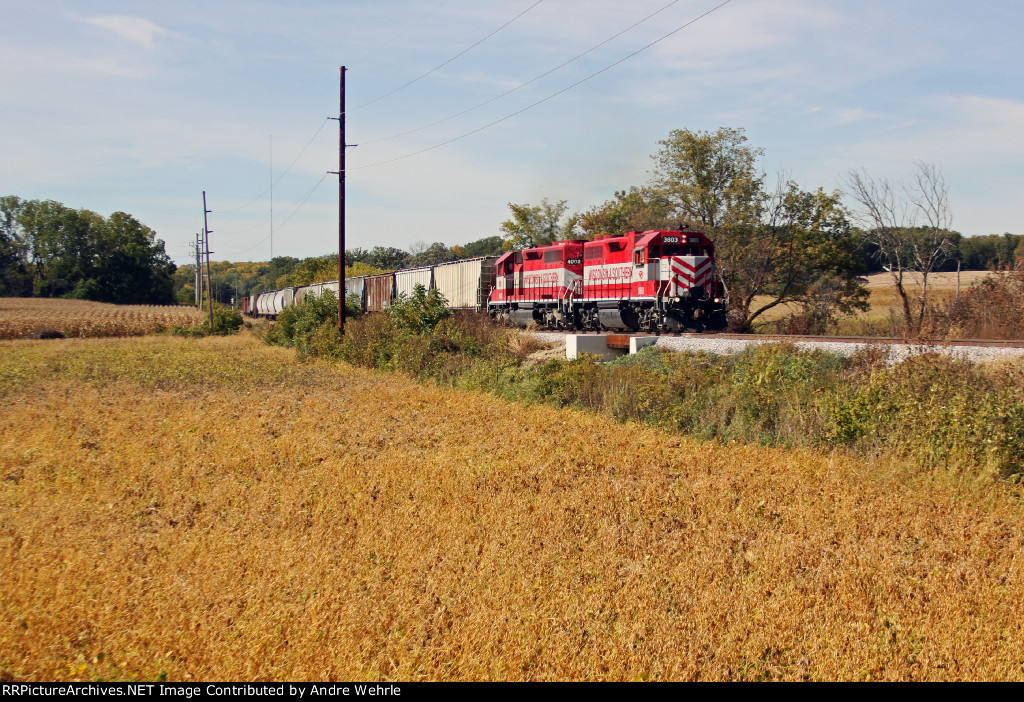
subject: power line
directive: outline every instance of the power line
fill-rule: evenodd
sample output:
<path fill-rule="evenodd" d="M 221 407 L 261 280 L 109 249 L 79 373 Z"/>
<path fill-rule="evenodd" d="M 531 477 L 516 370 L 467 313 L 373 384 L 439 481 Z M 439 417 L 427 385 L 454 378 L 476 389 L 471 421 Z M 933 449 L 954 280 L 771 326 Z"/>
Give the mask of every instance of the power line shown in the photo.
<path fill-rule="evenodd" d="M 512 113 L 465 133 L 434 145 L 405 155 L 366 165 L 346 168 L 346 170 L 360 170 L 389 164 L 428 152 L 447 145 L 482 131 L 514 117 L 550 100 L 580 85 L 630 59 L 703 19 L 733 1 L 725 0 L 719 4 L 655 40 L 577 81 L 535 102 Z M 571 62 L 596 49 L 675 4 L 679 0 L 675 0 L 665 6 L 588 50 L 524 84 L 522 87 L 537 80 Z M 330 173 L 325 173 L 321 178 L 306 194 L 302 199 L 292 205 L 289 209 L 294 208 L 278 229 L 286 223 L 298 212 L 313 193 L 323 182 Z M 247 248 L 232 255 L 236 256 L 245 253 L 255 248 L 268 240 L 272 233 Z M 263 226 L 265 222 L 246 229 L 231 234 L 243 233 Z M 521 16 L 537 5 L 539 1 L 518 16 Z M 313 138 L 317 135 L 329 118 L 325 118 L 324 122 Z M 374 102 L 387 96 L 387 94 L 370 101 Z M 312 143 L 312 138 L 303 151 Z M 462 54 L 460 54 L 450 59 L 447 63 Z M 506 23 L 502 28 L 516 19 Z M 490 102 L 503 96 L 487 101 Z M 488 37 L 500 30 L 493 32 Z M 434 71 L 430 71 L 422 77 Z M 512 92 L 518 88 L 508 91 Z M 400 88 L 392 92 L 397 92 Z"/>
<path fill-rule="evenodd" d="M 323 128 L 328 122 L 330 118 L 325 117 L 315 132 L 295 158 L 291 162 L 286 169 L 254 198 L 244 205 L 238 207 L 223 211 L 222 214 L 229 214 L 243 210 L 254 204 L 258 201 L 265 195 L 272 190 L 273 186 L 278 184 L 283 177 L 287 174 L 312 144 Z"/>
<path fill-rule="evenodd" d="M 527 86 L 555 72 L 592 52 L 659 14 L 681 0 L 673 0 L 666 5 L 599 43 L 529 80 L 485 101 L 457 113 L 444 118 L 416 128 L 386 137 L 372 140 L 361 140 L 361 145 L 369 145 L 387 141 L 414 133 L 438 125 L 469 113 L 506 96 Z"/>
<path fill-rule="evenodd" d="M 521 12 L 510 20 L 470 46 L 438 65 L 417 77 L 400 86 L 369 101 L 358 105 L 355 109 L 360 109 L 377 102 L 406 88 L 433 73 L 457 59 L 496 34 L 543 2 L 543 0 L 537 0 L 532 5 Z"/>
<path fill-rule="evenodd" d="M 274 230 L 279 231 L 290 219 L 294 217 L 316 190 L 324 181 L 330 173 L 325 173 L 314 186 L 298 201 L 289 206 L 285 211 L 291 210 L 291 212 Z M 232 258 L 248 252 L 269 240 L 273 233 L 272 232 L 247 248 L 242 250 L 230 253 Z M 261 223 L 248 229 L 223 235 L 224 236 L 241 233 L 262 227 L 266 222 Z"/>
<path fill-rule="evenodd" d="M 272 191 L 274 185 L 278 184 L 308 149 L 330 119 L 325 117 L 305 145 L 282 173 L 257 195 L 244 205 L 224 211 L 222 214 L 229 214 L 243 210 L 258 202 L 262 197 Z M 446 4 L 450 0 L 443 0 L 441 2 L 410 25 L 393 36 L 388 40 L 378 45 L 374 51 L 366 56 L 367 59 L 419 24 Z M 250 229 L 234 233 L 242 233 Z"/>
<path fill-rule="evenodd" d="M 436 71 L 460 57 L 493 36 L 540 4 L 544 0 L 537 0 L 533 4 L 505 23 L 481 39 L 449 59 L 414 79 L 402 85 L 359 106 L 364 107 L 400 91 Z M 222 214 L 231 214 L 248 208 L 257 202 L 273 188 L 292 168 L 308 149 L 330 119 L 329 117 L 325 117 L 303 148 L 284 171 L 256 196 L 242 206 L 223 211 Z M 418 20 L 417 24 L 445 4 L 443 2 Z M 238 231 L 231 234 L 244 233 L 257 228 L 264 223 L 253 227 Z M 271 238 L 273 232 L 263 240 Z"/>
<path fill-rule="evenodd" d="M 442 0 L 438 5 L 421 16 L 415 21 L 400 31 L 392 35 L 388 40 L 376 44 L 373 50 L 357 59 L 360 62 L 370 59 L 410 30 L 417 26 L 447 3 L 450 0 Z"/>
<path fill-rule="evenodd" d="M 294 209 L 276 228 L 278 231 L 294 217 L 319 186 L 323 183 L 329 173 L 325 172 L 313 187 L 304 195 L 302 199 L 293 205 Z"/>
<path fill-rule="evenodd" d="M 429 147 L 407 154 L 375 163 L 350 168 L 346 170 L 359 170 L 389 164 L 428 152 L 455 142 L 489 128 L 523 113 L 568 91 L 626 61 L 713 13 L 733 0 L 725 0 L 720 4 L 635 51 L 564 88 L 510 114 L 477 128 Z"/>

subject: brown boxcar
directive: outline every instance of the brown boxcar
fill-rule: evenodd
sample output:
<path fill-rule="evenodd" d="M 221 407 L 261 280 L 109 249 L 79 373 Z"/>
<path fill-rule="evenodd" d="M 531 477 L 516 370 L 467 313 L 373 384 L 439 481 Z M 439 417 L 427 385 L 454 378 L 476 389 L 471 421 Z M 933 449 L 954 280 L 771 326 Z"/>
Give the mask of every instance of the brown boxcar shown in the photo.
<path fill-rule="evenodd" d="M 395 277 L 393 273 L 365 276 L 366 311 L 371 312 L 383 311 L 389 307 L 394 296 Z"/>

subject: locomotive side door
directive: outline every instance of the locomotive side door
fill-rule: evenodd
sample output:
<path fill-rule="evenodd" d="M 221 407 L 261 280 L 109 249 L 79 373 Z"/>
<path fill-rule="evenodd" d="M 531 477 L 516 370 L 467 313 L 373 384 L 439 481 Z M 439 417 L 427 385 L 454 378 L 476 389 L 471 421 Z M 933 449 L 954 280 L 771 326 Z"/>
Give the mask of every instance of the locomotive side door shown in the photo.
<path fill-rule="evenodd" d="M 672 281 L 671 260 L 669 256 L 664 256 L 660 259 L 659 274 L 659 290 L 661 295 L 666 296 L 675 296 L 677 293 L 672 286 Z"/>
<path fill-rule="evenodd" d="M 503 262 L 502 275 L 504 286 L 505 301 L 509 300 L 513 297 L 515 290 L 515 276 L 514 255 L 509 257 Z"/>
<path fill-rule="evenodd" d="M 646 271 L 648 258 L 646 248 L 642 247 L 636 247 L 633 252 L 633 274 L 625 295 L 629 297 L 634 297 L 634 291 L 642 288 L 637 288 L 636 285 L 642 286 L 646 283 L 647 279 Z"/>
<path fill-rule="evenodd" d="M 641 296 L 656 296 L 658 292 L 658 270 L 659 260 L 656 253 L 645 247 L 636 247 L 633 253 L 633 266 L 634 272 L 632 280 L 632 291 Z"/>
<path fill-rule="evenodd" d="M 520 300 L 525 296 L 524 284 L 524 273 L 523 256 L 522 251 L 516 251 L 512 257 L 514 273 L 508 279 L 512 286 L 511 294 L 513 298 L 517 295 Z"/>

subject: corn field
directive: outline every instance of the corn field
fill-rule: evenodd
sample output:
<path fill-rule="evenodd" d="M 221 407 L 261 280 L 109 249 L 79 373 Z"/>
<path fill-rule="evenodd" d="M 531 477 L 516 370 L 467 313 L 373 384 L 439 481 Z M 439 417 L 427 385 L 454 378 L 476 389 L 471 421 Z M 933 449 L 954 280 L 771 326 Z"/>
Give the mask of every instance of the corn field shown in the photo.
<path fill-rule="evenodd" d="M 174 326 L 186 326 L 202 321 L 202 313 L 193 307 L 183 306 L 118 305 L 79 300 L 32 298 L 0 298 L 0 340 L 35 338 L 43 336 L 59 336 L 81 338 L 137 336 L 156 332 Z"/>

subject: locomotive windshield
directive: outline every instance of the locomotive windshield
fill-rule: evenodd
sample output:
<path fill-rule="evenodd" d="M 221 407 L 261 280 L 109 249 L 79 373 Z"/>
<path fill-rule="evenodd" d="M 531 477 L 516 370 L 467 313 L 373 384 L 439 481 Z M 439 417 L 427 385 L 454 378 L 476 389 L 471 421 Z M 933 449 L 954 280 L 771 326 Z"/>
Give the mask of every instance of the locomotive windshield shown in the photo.
<path fill-rule="evenodd" d="M 710 247 L 706 246 L 684 244 L 668 243 L 661 244 L 661 256 L 711 256 Z"/>

